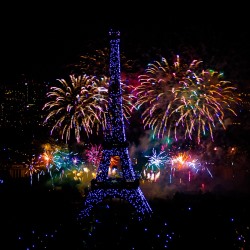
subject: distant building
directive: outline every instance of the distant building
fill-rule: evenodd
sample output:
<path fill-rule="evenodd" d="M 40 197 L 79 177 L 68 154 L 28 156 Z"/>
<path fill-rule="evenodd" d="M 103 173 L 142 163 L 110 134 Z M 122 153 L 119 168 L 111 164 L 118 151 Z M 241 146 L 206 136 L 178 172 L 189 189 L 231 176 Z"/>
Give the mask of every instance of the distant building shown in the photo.
<path fill-rule="evenodd" d="M 27 177 L 27 169 L 24 164 L 13 164 L 9 169 L 9 173 L 10 177 L 16 179 L 20 178 Z"/>

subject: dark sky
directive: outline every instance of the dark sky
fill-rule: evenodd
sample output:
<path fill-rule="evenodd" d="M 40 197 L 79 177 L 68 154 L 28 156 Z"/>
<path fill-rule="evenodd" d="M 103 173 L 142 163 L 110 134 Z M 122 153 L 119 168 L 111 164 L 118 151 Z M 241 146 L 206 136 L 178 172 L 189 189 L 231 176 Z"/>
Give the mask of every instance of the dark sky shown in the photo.
<path fill-rule="evenodd" d="M 72 4 L 51 6 L 43 4 L 30 5 L 11 6 L 2 8 L 1 25 L 1 51 L 2 79 L 8 80 L 17 75 L 24 73 L 45 80 L 60 77 L 64 65 L 71 63 L 77 58 L 91 41 L 102 46 L 108 46 L 108 32 L 111 27 L 118 28 L 121 32 L 121 49 L 126 49 L 138 46 L 162 46 L 162 44 L 167 43 L 174 47 L 178 43 L 192 43 L 194 47 L 201 42 L 212 46 L 214 50 L 221 50 L 228 54 L 233 49 L 236 54 L 240 53 L 244 55 L 244 62 L 248 60 L 249 50 L 249 34 L 247 8 L 243 6 L 226 6 L 220 7 L 210 4 L 201 6 L 189 5 L 180 7 L 177 3 L 173 6 L 153 2 L 146 6 L 138 6 L 136 10 L 132 5 L 123 6 L 121 2 L 117 8 L 111 5 L 96 7 L 96 2 L 89 6 L 84 6 L 84 3 L 76 5 Z M 217 40 L 210 38 L 218 35 Z"/>

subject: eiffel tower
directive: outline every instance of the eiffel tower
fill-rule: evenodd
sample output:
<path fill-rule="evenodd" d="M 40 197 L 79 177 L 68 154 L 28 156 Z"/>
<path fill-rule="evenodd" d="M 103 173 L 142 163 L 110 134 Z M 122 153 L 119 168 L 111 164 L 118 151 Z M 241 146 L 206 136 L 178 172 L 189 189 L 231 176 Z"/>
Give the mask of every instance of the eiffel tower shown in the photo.
<path fill-rule="evenodd" d="M 139 220 L 142 220 L 152 214 L 152 210 L 139 186 L 139 180 L 135 173 L 130 160 L 128 148 L 128 143 L 126 139 L 124 124 L 124 119 L 122 105 L 122 93 L 120 75 L 120 53 L 119 49 L 120 45 L 120 32 L 111 30 L 109 31 L 110 41 L 110 79 L 108 91 L 109 95 L 108 104 L 108 111 L 107 128 L 104 134 L 104 139 L 102 157 L 97 171 L 96 178 L 91 180 L 91 186 L 84 203 L 84 208 L 81 212 L 81 216 L 89 217 L 94 206 L 106 199 L 119 198 L 128 201 L 133 206 Z M 111 160 L 113 157 L 118 158 L 120 163 L 121 175 L 119 178 L 110 176 L 110 172 Z"/>

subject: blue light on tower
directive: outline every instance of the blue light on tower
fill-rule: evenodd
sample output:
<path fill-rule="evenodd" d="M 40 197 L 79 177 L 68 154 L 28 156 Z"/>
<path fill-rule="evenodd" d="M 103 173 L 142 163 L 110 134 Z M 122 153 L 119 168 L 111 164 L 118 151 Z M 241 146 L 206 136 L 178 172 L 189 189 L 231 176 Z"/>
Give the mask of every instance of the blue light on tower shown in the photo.
<path fill-rule="evenodd" d="M 126 139 L 122 105 L 122 97 L 120 63 L 120 32 L 111 30 L 109 33 L 110 37 L 110 76 L 108 102 L 108 111 L 107 126 L 104 132 L 104 139 L 102 157 L 97 172 L 96 178 L 91 181 L 91 189 L 86 198 L 83 211 L 81 212 L 80 216 L 86 217 L 90 216 L 93 207 L 107 198 L 119 198 L 127 200 L 135 209 L 138 215 L 139 220 L 152 213 L 151 207 L 150 207 L 139 186 L 139 179 L 137 179 L 129 157 L 128 144 Z M 119 157 L 122 173 L 122 178 L 111 178 L 108 174 L 112 157 Z"/>

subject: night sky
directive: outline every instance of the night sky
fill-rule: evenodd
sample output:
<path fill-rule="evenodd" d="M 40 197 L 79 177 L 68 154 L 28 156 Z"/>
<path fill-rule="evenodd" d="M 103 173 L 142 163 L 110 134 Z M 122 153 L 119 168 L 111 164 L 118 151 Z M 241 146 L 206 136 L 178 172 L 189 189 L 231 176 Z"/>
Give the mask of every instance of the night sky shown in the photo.
<path fill-rule="evenodd" d="M 172 3 L 165 1 L 138 2 L 118 1 L 111 5 L 104 0 L 102 7 L 98 1 L 83 1 L 75 3 L 71 1 L 47 3 L 36 1 L 27 3 L 10 1 L 2 4 L 0 18 L 1 46 L 0 44 L 1 75 L 0 84 L 15 83 L 23 74 L 30 80 L 52 82 L 65 76 L 65 66 L 75 62 L 90 48 L 100 49 L 109 46 L 108 32 L 112 28 L 118 29 L 121 33 L 121 51 L 126 52 L 129 57 L 145 54 L 154 48 L 159 48 L 166 52 L 183 53 L 181 49 L 190 48 L 190 53 L 200 54 L 201 59 L 213 68 L 217 67 L 225 72 L 226 79 L 234 81 L 242 88 L 249 88 L 250 84 L 250 46 L 249 9 L 247 1 L 240 5 L 236 2 L 228 3 L 196 1 L 196 3 L 176 1 Z M 245 247 L 249 247 L 249 203 L 244 200 L 239 202 L 241 197 L 236 189 L 234 199 L 226 199 L 225 203 L 209 193 L 200 200 L 200 194 L 191 199 L 178 192 L 176 197 L 173 201 L 157 208 L 157 199 L 155 204 L 157 218 L 170 218 L 170 228 L 174 227 L 179 238 L 176 242 L 177 249 L 183 242 L 183 246 L 194 249 L 199 249 L 202 241 L 209 249 L 222 248 L 234 243 L 234 247 L 244 245 L 239 239 L 242 235 L 246 237 Z M 81 203 L 75 201 L 74 195 L 69 194 L 66 186 L 66 199 L 59 196 L 58 200 L 51 196 L 34 196 L 33 192 L 28 193 L 18 189 L 14 186 L 12 195 L 2 199 L 0 216 L 0 220 L 4 229 L 3 242 L 10 236 L 12 237 L 8 244 L 23 244 L 17 237 L 23 229 L 27 245 L 26 250 L 35 238 L 32 225 L 36 226 L 36 231 L 41 228 L 50 232 L 60 223 L 59 234 L 51 244 L 53 249 L 61 245 L 65 247 L 65 242 L 72 244 L 72 238 L 68 236 L 78 230 L 73 223 L 68 221 L 73 214 L 70 206 Z M 248 156 L 248 141 L 243 129 L 230 135 L 225 141 L 232 139 L 232 146 L 235 141 L 247 148 L 242 157 Z M 217 189 L 218 193 L 231 188 L 216 180 L 213 184 Z M 119 232 L 112 228 L 103 227 L 109 234 L 105 239 L 110 239 Z M 241 183 L 241 179 L 233 179 L 232 183 L 241 189 L 245 191 L 245 182 Z M 154 234 L 158 231 L 167 235 L 158 224 L 151 224 Z M 102 231 L 96 223 L 90 227 L 94 236 L 96 232 Z M 14 140 L 15 147 L 19 147 L 24 140 L 17 142 L 16 133 L 12 133 Z M 156 191 L 159 196 L 160 185 L 154 189 L 150 186 L 149 196 Z M 129 234 L 123 232 L 123 242 L 130 243 Z M 47 204 L 55 206 L 54 213 L 47 209 Z M 151 239 L 146 232 L 140 240 Z M 139 235 L 133 228 L 131 236 Z M 81 235 L 81 245 L 82 247 L 82 227 L 77 236 Z M 36 205 L 39 209 L 31 209 L 37 199 Z M 31 144 L 26 137 L 28 150 Z M 15 212 L 17 207 L 24 215 Z M 41 229 L 41 235 L 49 235 Z M 88 242 L 94 242 L 91 234 Z M 32 222 L 26 223 L 28 218 L 32 218 Z M 74 244 L 79 243 L 74 237 Z M 16 195 L 16 191 L 20 191 L 20 195 Z M 158 242 L 158 238 L 154 238 L 154 242 Z M 38 233 L 37 241 L 41 239 Z M 59 210 L 59 205 L 64 208 Z M 219 139 L 223 142 L 224 137 Z M 247 182 L 247 192 L 249 186 Z"/>
<path fill-rule="evenodd" d="M 31 78 L 47 81 L 60 78 L 66 65 L 75 62 L 91 43 L 97 48 L 109 47 L 108 38 L 108 32 L 110 28 L 115 28 L 121 31 L 121 50 L 130 51 L 131 55 L 140 46 L 146 51 L 153 47 L 176 49 L 175 53 L 179 52 L 177 48 L 182 44 L 196 48 L 203 43 L 211 52 L 210 57 L 231 58 L 231 68 L 239 67 L 238 73 L 245 82 L 249 82 L 248 71 L 249 64 L 248 60 L 250 52 L 249 45 L 249 33 L 247 9 L 245 6 L 218 6 L 211 3 L 201 6 L 189 4 L 185 6 L 181 4 L 164 5 L 153 2 L 146 6 L 140 6 L 136 9 L 128 3 L 116 7 L 111 4 L 97 7 L 94 3 L 87 6 L 83 3 L 78 5 L 70 4 L 66 6 L 58 5 L 33 5 L 8 6 L 2 9 L 0 28 L 1 32 L 1 57 L 2 79 L 6 82 L 10 81 L 21 74 L 27 75 Z M 230 56 L 233 50 L 234 57 Z M 228 71 L 232 69 L 227 66 Z"/>

